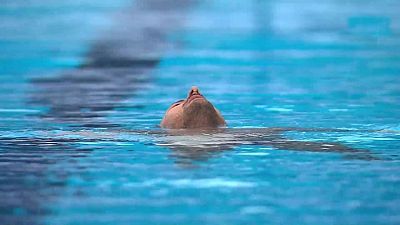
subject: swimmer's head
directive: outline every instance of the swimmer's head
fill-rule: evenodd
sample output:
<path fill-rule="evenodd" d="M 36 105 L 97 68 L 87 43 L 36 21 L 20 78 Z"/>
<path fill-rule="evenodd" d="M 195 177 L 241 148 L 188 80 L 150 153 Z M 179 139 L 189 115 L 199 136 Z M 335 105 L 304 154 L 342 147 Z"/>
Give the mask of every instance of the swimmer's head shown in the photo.
<path fill-rule="evenodd" d="M 181 100 L 176 102 L 172 104 L 166 112 L 164 117 L 160 124 L 162 128 L 176 129 L 189 128 L 187 129 L 206 128 L 215 128 L 227 125 L 225 121 L 217 109 L 202 95 L 197 87 L 193 86 L 189 92 L 188 96 L 185 100 Z"/>

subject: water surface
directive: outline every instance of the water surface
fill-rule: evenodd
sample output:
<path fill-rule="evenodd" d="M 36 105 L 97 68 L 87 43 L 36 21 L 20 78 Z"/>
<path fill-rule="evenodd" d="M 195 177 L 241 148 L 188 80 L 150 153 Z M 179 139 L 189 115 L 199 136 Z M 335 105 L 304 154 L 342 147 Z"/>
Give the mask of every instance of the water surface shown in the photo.
<path fill-rule="evenodd" d="M 103 1 L 99 3 L 71 0 L 56 4 L 52 1 L 8 1 L 0 7 L 0 46 L 3 53 L 0 57 L 0 218 L 1 224 L 292 224 L 398 224 L 400 198 L 399 153 L 400 77 L 399 4 L 395 1 L 327 1 L 323 3 L 308 1 L 249 1 L 238 3 L 227 1 L 127 1 Z M 212 134 L 174 136 L 165 134 L 157 127 L 166 108 L 175 101 L 185 97 L 191 85 L 197 85 L 206 97 L 219 108 L 232 131 Z M 298 149 L 304 143 L 333 143 L 366 152 L 374 158 L 352 157 L 338 151 L 311 151 L 312 147 Z M 275 134 L 257 133 L 254 129 L 272 127 L 303 128 Z M 264 139 L 276 141 L 283 137 L 293 145 L 272 145 Z M 347 132 L 332 131 L 327 129 L 341 129 Z M 320 128 L 313 131 L 304 128 Z"/>

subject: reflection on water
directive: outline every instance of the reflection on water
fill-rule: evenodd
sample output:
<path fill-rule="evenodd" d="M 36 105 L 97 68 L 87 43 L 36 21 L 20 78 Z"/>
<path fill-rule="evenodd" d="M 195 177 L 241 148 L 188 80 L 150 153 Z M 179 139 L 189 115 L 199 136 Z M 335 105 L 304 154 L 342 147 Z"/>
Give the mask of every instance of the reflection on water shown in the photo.
<path fill-rule="evenodd" d="M 20 1 L 7 1 L 0 6 L 0 28 L 0 47 L 5 54 L 0 57 L 0 223 L 11 224 L 206 224 L 262 224 L 266 223 L 345 224 L 398 224 L 399 186 L 399 137 L 400 93 L 399 89 L 400 55 L 398 2 L 393 0 L 360 2 L 331 0 L 323 2 L 274 0 L 233 2 L 225 0 L 205 1 L 166 1 L 162 0 L 138 1 L 104 1 L 96 3 L 70 0 L 62 3 L 35 0 L 28 3 Z M 230 127 L 223 130 L 194 133 L 161 130 L 157 127 L 165 110 L 172 102 L 185 96 L 187 87 L 199 85 L 206 96 L 222 111 Z"/>

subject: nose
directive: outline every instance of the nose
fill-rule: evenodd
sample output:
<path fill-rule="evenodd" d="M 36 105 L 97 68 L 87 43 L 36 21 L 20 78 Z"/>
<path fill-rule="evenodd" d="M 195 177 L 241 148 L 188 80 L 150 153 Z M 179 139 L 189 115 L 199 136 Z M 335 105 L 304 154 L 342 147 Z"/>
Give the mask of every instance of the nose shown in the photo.
<path fill-rule="evenodd" d="M 192 86 L 192 87 L 189 93 L 189 97 L 193 95 L 201 95 L 197 86 Z"/>

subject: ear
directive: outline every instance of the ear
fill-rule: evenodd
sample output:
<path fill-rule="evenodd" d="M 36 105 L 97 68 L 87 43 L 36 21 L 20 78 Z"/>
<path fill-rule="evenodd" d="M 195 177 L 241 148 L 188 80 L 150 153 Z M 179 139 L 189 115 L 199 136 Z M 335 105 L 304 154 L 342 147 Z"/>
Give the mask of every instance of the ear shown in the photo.
<path fill-rule="evenodd" d="M 226 122 L 223 117 L 219 110 L 214 107 L 214 108 L 218 115 L 218 122 L 220 126 L 226 126 Z"/>

